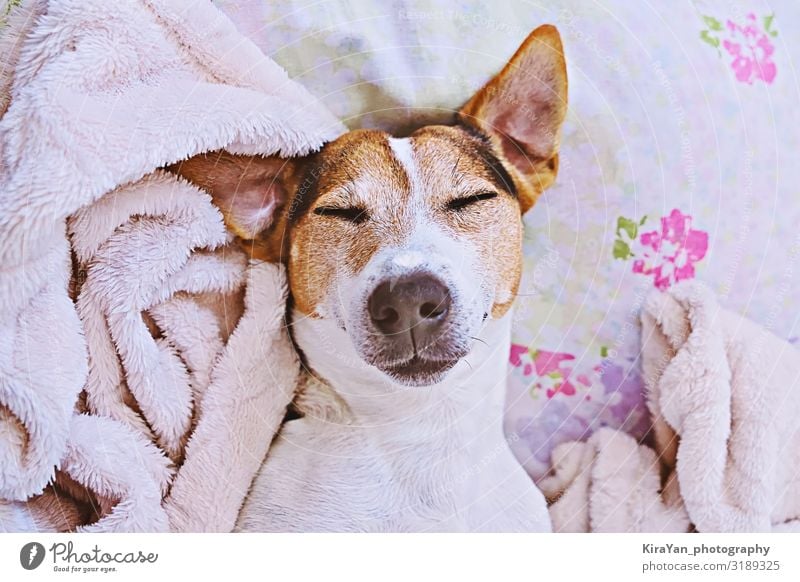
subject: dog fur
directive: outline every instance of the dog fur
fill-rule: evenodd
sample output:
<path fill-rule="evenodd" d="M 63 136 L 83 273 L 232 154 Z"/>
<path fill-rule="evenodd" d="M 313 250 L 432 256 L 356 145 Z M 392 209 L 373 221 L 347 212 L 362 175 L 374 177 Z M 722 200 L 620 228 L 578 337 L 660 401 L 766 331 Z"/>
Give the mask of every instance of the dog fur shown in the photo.
<path fill-rule="evenodd" d="M 308 368 L 293 405 L 297 417 L 285 422 L 253 484 L 238 521 L 240 531 L 549 531 L 550 525 L 545 500 L 512 455 L 501 427 L 512 307 L 521 275 L 522 217 L 557 173 L 559 136 L 566 109 L 567 83 L 563 51 L 557 29 L 543 25 L 529 36 L 502 71 L 459 111 L 454 126 L 426 126 L 401 139 L 372 129 L 348 132 L 310 157 L 291 160 L 238 156 L 220 152 L 191 159 L 172 169 L 210 192 L 231 227 L 255 257 L 287 265 L 291 297 L 290 322 L 293 338 Z M 402 338 L 379 332 L 367 306 L 377 287 L 412 275 L 433 278 L 447 290 L 448 306 L 436 336 L 410 330 Z"/>

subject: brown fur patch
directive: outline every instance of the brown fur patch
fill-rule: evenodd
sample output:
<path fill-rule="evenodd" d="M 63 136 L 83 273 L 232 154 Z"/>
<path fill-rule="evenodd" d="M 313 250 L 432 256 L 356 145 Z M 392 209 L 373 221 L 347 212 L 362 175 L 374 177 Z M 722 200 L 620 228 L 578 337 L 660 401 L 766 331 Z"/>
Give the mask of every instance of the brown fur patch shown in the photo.
<path fill-rule="evenodd" d="M 405 211 L 411 191 L 407 176 L 391 151 L 388 134 L 378 131 L 360 130 L 347 133 L 325 147 L 307 169 L 298 189 L 297 197 L 288 214 L 291 229 L 288 267 L 290 284 L 297 309 L 306 315 L 313 315 L 318 305 L 326 296 L 337 273 L 341 271 L 351 275 L 359 272 L 382 245 L 400 242 L 409 229 Z M 361 208 L 368 217 L 361 225 L 333 216 L 318 216 L 313 210 L 324 207 L 337 208 Z"/>
<path fill-rule="evenodd" d="M 461 123 L 473 126 L 490 136 L 503 157 L 518 189 L 523 213 L 533 206 L 541 193 L 553 183 L 557 174 L 560 131 L 567 109 L 568 82 L 563 48 L 557 28 L 544 24 L 530 34 L 498 75 L 489 82 L 469 100 L 459 113 Z M 523 127 L 525 132 L 535 136 L 530 140 L 520 139 L 512 128 Z"/>
<path fill-rule="evenodd" d="M 495 296 L 492 308 L 493 317 L 501 317 L 511 305 L 517 290 L 521 274 L 522 225 L 520 208 L 515 186 L 510 181 L 508 172 L 498 159 L 497 155 L 484 140 L 461 127 L 429 126 L 412 134 L 412 145 L 421 182 L 430 199 L 429 204 L 434 221 L 458 239 L 470 244 L 475 250 L 485 277 L 494 284 Z M 497 198 L 482 201 L 457 212 L 446 208 L 447 203 L 455 198 L 487 192 L 498 192 Z"/>
<path fill-rule="evenodd" d="M 279 263 L 282 244 L 280 239 L 285 231 L 285 207 L 289 196 L 287 186 L 298 162 L 297 160 L 286 160 L 276 157 L 245 156 L 231 154 L 223 150 L 198 155 L 165 168 L 208 192 L 223 215 L 227 228 L 239 237 L 239 242 L 255 258 Z M 269 204 L 272 209 L 259 221 L 252 218 L 262 215 Z"/>

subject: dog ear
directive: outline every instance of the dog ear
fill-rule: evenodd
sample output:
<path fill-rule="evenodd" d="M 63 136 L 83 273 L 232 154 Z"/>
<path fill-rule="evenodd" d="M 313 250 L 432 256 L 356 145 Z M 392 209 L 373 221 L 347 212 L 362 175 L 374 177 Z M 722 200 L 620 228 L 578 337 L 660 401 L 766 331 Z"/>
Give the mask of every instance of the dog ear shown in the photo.
<path fill-rule="evenodd" d="M 527 211 L 535 202 L 541 192 L 551 185 L 557 173 L 560 130 L 565 117 L 567 105 L 567 80 L 565 60 L 560 36 L 556 28 L 550 25 L 542 25 L 531 33 L 499 74 L 476 93 L 458 114 L 459 121 L 489 136 L 502 154 L 519 192 L 522 211 Z"/>
<path fill-rule="evenodd" d="M 279 259 L 281 241 L 272 231 L 281 230 L 277 227 L 288 198 L 288 189 L 285 177 L 291 174 L 295 161 L 276 157 L 245 156 L 219 151 L 195 156 L 166 168 L 208 192 L 223 215 L 227 227 L 244 241 L 251 241 L 250 250 L 253 257 L 275 261 Z"/>

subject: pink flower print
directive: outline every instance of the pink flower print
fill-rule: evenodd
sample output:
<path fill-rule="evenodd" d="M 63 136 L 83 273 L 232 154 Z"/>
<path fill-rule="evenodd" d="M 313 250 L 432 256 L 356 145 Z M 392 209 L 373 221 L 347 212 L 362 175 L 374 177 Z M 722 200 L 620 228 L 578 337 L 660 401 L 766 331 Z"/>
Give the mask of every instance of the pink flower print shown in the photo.
<path fill-rule="evenodd" d="M 648 275 L 653 275 L 655 287 L 663 291 L 678 281 L 694 278 L 695 272 L 694 264 L 704 258 L 708 248 L 708 234 L 691 228 L 692 217 L 681 213 L 679 209 L 673 209 L 669 216 L 661 217 L 661 230 L 642 233 L 639 240 L 643 247 L 643 258 L 637 259 L 633 262 L 633 272 Z"/>
<path fill-rule="evenodd" d="M 761 25 L 755 14 L 751 13 L 746 16 L 744 24 L 739 24 L 729 19 L 725 23 L 724 28 L 720 21 L 710 15 L 702 17 L 709 29 L 701 32 L 701 39 L 719 50 L 720 43 L 731 58 L 731 67 L 738 81 L 751 84 L 756 80 L 761 80 L 769 84 L 773 82 L 777 73 L 777 68 L 772 59 L 775 49 L 769 38 L 777 36 L 777 32 L 772 29 L 773 15 L 764 17 Z"/>
<path fill-rule="evenodd" d="M 511 346 L 509 358 L 509 362 L 516 368 L 522 367 L 524 377 L 530 376 L 533 372 L 533 366 L 531 363 L 522 361 L 522 356 L 528 354 L 529 352 L 528 348 L 524 345 L 512 343 Z"/>
<path fill-rule="evenodd" d="M 544 389 L 548 398 L 553 398 L 557 393 L 561 393 L 568 397 L 576 394 L 576 389 L 574 385 L 570 380 L 570 376 L 573 370 L 570 368 L 562 367 L 562 362 L 574 360 L 575 356 L 571 354 L 551 352 L 544 350 L 537 350 L 533 355 L 533 361 L 535 370 L 540 379 L 536 386 L 537 388 Z"/>
<path fill-rule="evenodd" d="M 537 350 L 534 355 L 534 363 L 537 374 L 541 376 L 546 375 L 558 370 L 562 361 L 568 361 L 576 359 L 574 355 L 566 353 L 557 353 L 544 350 Z"/>
<path fill-rule="evenodd" d="M 729 39 L 723 40 L 723 47 L 733 58 L 731 65 L 738 81 L 752 84 L 755 79 L 759 79 L 771 84 L 776 76 L 777 70 L 776 65 L 770 60 L 775 50 L 767 34 L 757 26 L 755 14 L 748 14 L 745 25 L 739 25 L 728 19 L 726 24 L 730 35 Z"/>
<path fill-rule="evenodd" d="M 524 377 L 534 376 L 534 382 L 531 388 L 531 394 L 535 399 L 538 392 L 544 392 L 549 400 L 559 393 L 567 396 L 574 396 L 577 392 L 576 386 L 571 379 L 574 369 L 563 364 L 575 359 L 574 355 L 567 353 L 552 352 L 544 350 L 531 351 L 524 345 L 512 343 L 509 359 L 511 365 L 516 368 L 521 368 Z M 591 388 L 591 381 L 586 374 L 577 374 L 577 382 L 585 389 Z"/>
<path fill-rule="evenodd" d="M 522 361 L 521 359 L 522 355 L 527 354 L 528 350 L 527 346 L 519 344 L 512 343 L 511 345 L 509 361 L 514 367 L 518 367 L 522 366 Z"/>

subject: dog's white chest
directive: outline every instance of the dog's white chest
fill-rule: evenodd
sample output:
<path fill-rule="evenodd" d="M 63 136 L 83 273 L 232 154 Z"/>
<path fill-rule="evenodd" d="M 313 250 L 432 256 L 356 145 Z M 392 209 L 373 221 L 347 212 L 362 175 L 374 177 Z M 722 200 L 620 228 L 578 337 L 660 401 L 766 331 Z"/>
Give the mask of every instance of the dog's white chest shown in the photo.
<path fill-rule="evenodd" d="M 441 420 L 407 418 L 406 426 L 376 425 L 357 418 L 349 424 L 306 417 L 286 424 L 273 445 L 240 516 L 238 530 L 247 531 L 549 531 L 550 524 L 544 499 L 513 457 L 498 427 L 474 426 L 466 419 L 452 418 L 452 412 L 443 408 Z"/>
<path fill-rule="evenodd" d="M 445 383 L 425 388 L 399 388 L 386 385 L 377 371 L 345 369 L 340 362 L 352 355 L 343 341 L 338 351 L 319 349 L 308 358 L 331 385 L 308 378 L 297 399 L 306 416 L 285 424 L 271 448 L 241 512 L 237 528 L 244 531 L 550 531 L 550 522 L 545 499 L 513 456 L 502 432 L 507 347 L 510 342 L 510 318 L 488 324 L 481 341 L 468 358 L 477 364 L 459 363 Z M 312 351 L 322 333 L 315 322 L 307 319 L 297 322 L 294 336 Z"/>

